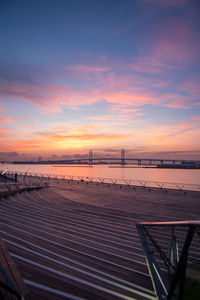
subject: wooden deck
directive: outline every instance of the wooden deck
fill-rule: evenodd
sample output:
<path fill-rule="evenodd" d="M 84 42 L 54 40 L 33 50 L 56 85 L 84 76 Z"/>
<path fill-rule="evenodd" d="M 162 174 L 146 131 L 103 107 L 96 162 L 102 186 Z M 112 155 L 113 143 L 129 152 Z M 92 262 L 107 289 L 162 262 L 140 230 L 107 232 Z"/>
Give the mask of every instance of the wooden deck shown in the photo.
<path fill-rule="evenodd" d="M 155 299 L 154 293 L 146 264 L 143 250 L 135 226 L 135 222 L 140 221 L 162 220 L 162 215 L 155 211 L 156 219 L 144 209 L 143 217 L 137 210 L 126 211 L 74 202 L 66 197 L 59 196 L 49 188 L 41 190 L 20 193 L 1 199 L 0 214 L 0 233 L 26 284 L 31 292 L 33 299 L 49 300 L 68 299 L 114 299 Z M 168 214 L 169 220 L 173 218 Z M 166 209 L 165 219 L 168 213 Z"/>

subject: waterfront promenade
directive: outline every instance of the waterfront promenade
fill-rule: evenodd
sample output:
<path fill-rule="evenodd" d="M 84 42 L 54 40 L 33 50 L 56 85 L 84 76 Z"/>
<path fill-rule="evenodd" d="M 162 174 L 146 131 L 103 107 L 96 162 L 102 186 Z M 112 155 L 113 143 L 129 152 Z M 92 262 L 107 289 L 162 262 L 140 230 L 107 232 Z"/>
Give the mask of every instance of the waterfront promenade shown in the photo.
<path fill-rule="evenodd" d="M 191 191 L 169 190 L 154 188 L 136 187 L 124 185 L 69 180 L 40 178 L 30 178 L 27 175 L 25 183 L 38 184 L 46 183 L 47 186 L 39 190 L 25 191 L 1 198 L 0 215 L 0 234 L 19 270 L 29 290 L 29 295 L 35 299 L 57 300 L 64 299 L 156 299 L 146 264 L 145 258 L 140 239 L 136 230 L 135 223 L 141 221 L 169 221 L 198 220 L 200 212 L 199 201 L 200 192 Z M 199 263 L 198 251 L 200 243 L 196 239 L 190 255 L 190 264 Z M 167 245 L 167 236 L 165 232 L 157 236 L 163 245 Z"/>

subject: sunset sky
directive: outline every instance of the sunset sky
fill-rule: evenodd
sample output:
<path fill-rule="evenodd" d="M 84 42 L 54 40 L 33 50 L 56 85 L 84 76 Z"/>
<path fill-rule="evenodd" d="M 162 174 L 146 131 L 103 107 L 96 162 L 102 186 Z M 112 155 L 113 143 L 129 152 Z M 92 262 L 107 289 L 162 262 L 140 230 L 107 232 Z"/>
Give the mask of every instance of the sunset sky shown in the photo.
<path fill-rule="evenodd" d="M 172 157 L 200 160 L 200 0 L 46 0 L 0 0 L 0 160 L 18 160 L 42 157 L 47 158 L 60 159 L 73 155 L 83 155 L 91 149 L 100 155 L 111 154 L 116 155 L 122 147 L 126 150 L 127 155 L 150 157 L 157 156 L 165 158 Z"/>

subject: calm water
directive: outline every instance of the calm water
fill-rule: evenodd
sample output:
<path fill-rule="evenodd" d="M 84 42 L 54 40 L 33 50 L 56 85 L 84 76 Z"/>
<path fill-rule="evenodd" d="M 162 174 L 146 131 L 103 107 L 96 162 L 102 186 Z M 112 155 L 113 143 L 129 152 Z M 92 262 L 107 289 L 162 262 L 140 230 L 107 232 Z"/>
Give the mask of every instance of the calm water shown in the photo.
<path fill-rule="evenodd" d="M 151 168 L 135 167 L 128 168 L 114 167 L 110 167 L 107 165 L 83 166 L 77 165 L 20 165 L 4 164 L 0 164 L 0 170 L 7 168 L 11 171 L 25 172 L 28 170 L 27 172 L 63 175 L 84 176 L 93 177 L 114 178 L 129 179 L 149 181 L 166 182 L 180 183 L 195 184 L 200 185 L 200 169 L 165 169 Z"/>

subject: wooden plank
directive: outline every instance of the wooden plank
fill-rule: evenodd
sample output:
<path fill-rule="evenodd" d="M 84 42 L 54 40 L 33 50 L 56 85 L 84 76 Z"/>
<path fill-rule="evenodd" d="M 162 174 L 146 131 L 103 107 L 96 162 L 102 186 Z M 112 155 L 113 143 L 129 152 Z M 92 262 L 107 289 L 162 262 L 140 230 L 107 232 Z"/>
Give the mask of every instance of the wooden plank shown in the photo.
<path fill-rule="evenodd" d="M 19 293 L 20 294 L 22 295 L 22 299 L 31 299 L 30 291 L 29 290 L 25 284 L 15 263 L 13 259 L 9 254 L 8 250 L 4 242 L 0 239 L 0 264 L 3 268 L 6 273 L 12 282 Z M 1 273 L 0 275 L 0 279 L 4 282 L 6 283 L 5 279 L 3 277 Z"/>

